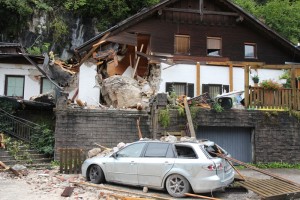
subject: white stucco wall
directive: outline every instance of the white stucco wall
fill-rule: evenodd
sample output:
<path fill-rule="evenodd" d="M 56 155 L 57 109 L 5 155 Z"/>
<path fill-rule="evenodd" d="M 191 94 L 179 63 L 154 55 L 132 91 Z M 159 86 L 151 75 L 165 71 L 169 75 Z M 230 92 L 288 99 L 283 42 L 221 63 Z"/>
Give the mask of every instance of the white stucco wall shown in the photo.
<path fill-rule="evenodd" d="M 8 75 L 20 75 L 25 76 L 24 91 L 24 99 L 28 101 L 30 97 L 35 96 L 40 94 L 40 80 L 37 76 L 41 76 L 41 73 L 33 66 L 21 64 L 8 64 L 0 63 L 0 95 L 4 95 L 5 89 L 5 76 Z"/>
<path fill-rule="evenodd" d="M 97 72 L 96 70 L 97 68 L 96 64 L 86 62 L 82 65 L 81 65 L 79 74 L 78 78 L 79 84 L 79 89 L 78 98 L 83 101 L 84 101 L 89 105 L 95 105 L 99 102 L 100 94 L 100 87 L 97 83 L 95 79 Z"/>
<path fill-rule="evenodd" d="M 162 63 L 161 66 L 162 70 L 160 88 L 159 92 L 166 92 L 166 82 L 173 82 L 194 83 L 195 87 L 194 91 L 196 96 L 196 64 L 194 65 L 180 64 L 172 66 Z M 229 67 L 223 66 L 201 65 L 200 70 L 200 93 L 202 93 L 202 84 L 217 84 L 228 85 L 230 84 L 229 77 Z M 233 90 L 236 91 L 244 90 L 244 69 L 239 67 L 233 67 Z M 280 76 L 283 72 L 282 70 L 264 69 L 258 69 L 257 72 L 252 70 L 252 73 L 257 73 L 260 78 L 260 82 L 263 80 L 274 79 L 272 80 L 278 81 Z M 253 86 L 253 82 L 249 74 L 249 84 Z"/>

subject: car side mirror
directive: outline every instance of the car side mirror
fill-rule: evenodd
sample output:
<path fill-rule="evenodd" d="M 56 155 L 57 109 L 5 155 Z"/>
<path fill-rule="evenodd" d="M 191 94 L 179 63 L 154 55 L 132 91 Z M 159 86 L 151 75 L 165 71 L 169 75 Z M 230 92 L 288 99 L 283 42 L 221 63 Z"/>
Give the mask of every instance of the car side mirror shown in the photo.
<path fill-rule="evenodd" d="M 116 152 L 111 155 L 111 156 L 116 159 L 117 159 L 117 153 Z"/>

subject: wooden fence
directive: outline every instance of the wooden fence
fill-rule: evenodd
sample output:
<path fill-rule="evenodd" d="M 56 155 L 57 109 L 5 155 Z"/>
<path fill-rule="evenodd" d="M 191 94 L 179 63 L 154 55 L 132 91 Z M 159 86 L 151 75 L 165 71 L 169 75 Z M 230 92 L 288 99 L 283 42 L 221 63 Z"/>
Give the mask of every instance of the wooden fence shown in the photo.
<path fill-rule="evenodd" d="M 59 149 L 60 161 L 60 173 L 69 174 L 77 174 L 81 173 L 81 166 L 85 158 L 83 157 L 85 156 L 82 149 L 68 148 L 61 148 L 63 149 Z"/>
<path fill-rule="evenodd" d="M 249 108 L 260 109 L 269 109 L 284 110 L 291 109 L 296 110 L 300 110 L 300 90 L 284 89 L 272 90 L 268 90 L 258 87 L 253 87 L 249 89 Z"/>

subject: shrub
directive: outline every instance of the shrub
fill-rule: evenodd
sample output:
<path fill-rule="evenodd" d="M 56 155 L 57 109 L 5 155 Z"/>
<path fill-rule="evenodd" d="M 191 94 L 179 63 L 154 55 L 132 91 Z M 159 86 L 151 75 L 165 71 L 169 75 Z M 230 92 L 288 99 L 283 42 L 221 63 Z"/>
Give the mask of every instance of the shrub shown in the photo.
<path fill-rule="evenodd" d="M 260 83 L 260 87 L 261 87 L 267 90 L 277 90 L 283 87 L 282 86 L 282 85 L 270 79 L 268 80 L 264 80 Z"/>

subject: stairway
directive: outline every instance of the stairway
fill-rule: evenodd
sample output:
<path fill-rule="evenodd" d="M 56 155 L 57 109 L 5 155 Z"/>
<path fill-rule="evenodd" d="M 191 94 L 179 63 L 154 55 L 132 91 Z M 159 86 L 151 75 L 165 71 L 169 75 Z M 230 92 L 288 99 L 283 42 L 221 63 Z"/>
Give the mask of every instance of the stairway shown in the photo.
<path fill-rule="evenodd" d="M 21 146 L 20 149 L 21 150 L 17 153 L 18 159 L 15 159 L 14 156 L 11 155 L 8 150 L 4 149 L 0 149 L 0 161 L 1 161 L 7 165 L 10 166 L 12 166 L 16 164 L 20 164 L 25 166 L 29 168 L 47 168 L 51 166 L 51 161 L 54 159 L 48 157 L 43 154 L 40 153 L 35 150 L 29 149 L 29 150 L 24 148 L 26 147 Z M 21 158 L 25 156 L 25 158 Z"/>

